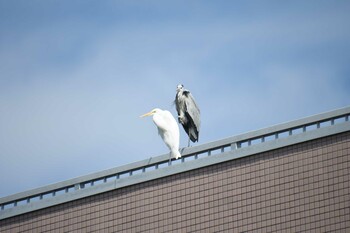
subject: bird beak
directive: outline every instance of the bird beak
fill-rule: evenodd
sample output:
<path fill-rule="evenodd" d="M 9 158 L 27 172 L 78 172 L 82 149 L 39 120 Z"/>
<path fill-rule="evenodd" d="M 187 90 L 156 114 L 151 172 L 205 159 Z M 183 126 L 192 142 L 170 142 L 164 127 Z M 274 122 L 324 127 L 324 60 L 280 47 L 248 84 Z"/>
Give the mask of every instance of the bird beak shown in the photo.
<path fill-rule="evenodd" d="M 151 112 L 149 112 L 140 116 L 140 117 L 144 117 L 149 116 L 153 114 L 152 110 Z"/>

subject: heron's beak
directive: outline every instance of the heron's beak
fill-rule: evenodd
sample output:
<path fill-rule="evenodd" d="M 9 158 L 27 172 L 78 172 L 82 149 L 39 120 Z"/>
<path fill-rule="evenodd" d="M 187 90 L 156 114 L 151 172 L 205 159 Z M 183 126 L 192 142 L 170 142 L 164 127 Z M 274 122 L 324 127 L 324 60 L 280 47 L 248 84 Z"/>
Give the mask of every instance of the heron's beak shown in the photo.
<path fill-rule="evenodd" d="M 140 117 L 144 117 L 148 116 L 153 115 L 153 114 L 152 110 L 151 112 L 149 112 L 145 114 L 140 116 Z"/>

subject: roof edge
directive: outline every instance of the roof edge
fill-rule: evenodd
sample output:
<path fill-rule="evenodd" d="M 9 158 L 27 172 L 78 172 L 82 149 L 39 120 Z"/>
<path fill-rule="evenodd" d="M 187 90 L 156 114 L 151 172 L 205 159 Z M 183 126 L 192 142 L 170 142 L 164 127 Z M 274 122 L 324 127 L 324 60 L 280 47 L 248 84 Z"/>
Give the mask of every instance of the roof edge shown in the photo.
<path fill-rule="evenodd" d="M 134 184 L 206 166 L 259 153 L 302 142 L 336 134 L 343 132 L 350 131 L 350 124 L 349 119 L 350 111 L 350 107 L 344 108 L 281 124 L 255 131 L 193 147 L 183 149 L 182 153 L 183 159 L 169 162 L 168 154 L 162 155 L 126 165 L 91 174 L 35 189 L 1 198 L 0 199 L 0 219 L 2 219 L 43 208 L 89 196 Z"/>

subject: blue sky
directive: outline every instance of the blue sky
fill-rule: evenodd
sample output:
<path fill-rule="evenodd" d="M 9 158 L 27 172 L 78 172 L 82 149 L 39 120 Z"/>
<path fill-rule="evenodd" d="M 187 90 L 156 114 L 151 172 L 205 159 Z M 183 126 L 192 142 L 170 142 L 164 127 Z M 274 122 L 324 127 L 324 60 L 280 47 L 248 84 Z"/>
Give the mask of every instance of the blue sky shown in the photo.
<path fill-rule="evenodd" d="M 0 186 L 0 197 L 163 154 L 168 152 L 151 119 L 139 119 L 140 115 L 156 107 L 169 110 L 175 115 L 173 103 L 177 84 L 181 83 L 192 92 L 202 111 L 202 125 L 199 144 L 212 141 L 350 105 L 350 1 L 141 1 L 49 1 L 0 0 Z M 187 145 L 187 136 L 180 127 L 181 147 Z"/>

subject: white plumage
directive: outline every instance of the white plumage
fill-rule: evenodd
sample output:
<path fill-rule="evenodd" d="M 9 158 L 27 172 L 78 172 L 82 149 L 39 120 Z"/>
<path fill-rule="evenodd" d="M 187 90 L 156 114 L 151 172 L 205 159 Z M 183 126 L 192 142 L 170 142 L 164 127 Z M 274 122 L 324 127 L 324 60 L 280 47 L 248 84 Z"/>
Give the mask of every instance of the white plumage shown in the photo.
<path fill-rule="evenodd" d="M 151 116 L 152 114 L 154 124 L 157 126 L 159 135 L 160 135 L 167 147 L 169 148 L 171 157 L 177 159 L 181 157 L 181 155 L 179 152 L 179 128 L 177 123 L 175 119 L 172 114 L 168 111 L 166 110 L 162 110 L 158 108 L 156 108 L 151 111 L 150 112 L 143 115 L 141 117 Z"/>

